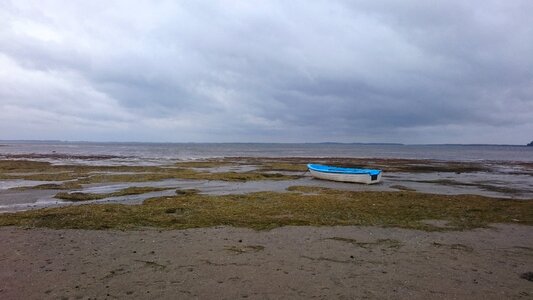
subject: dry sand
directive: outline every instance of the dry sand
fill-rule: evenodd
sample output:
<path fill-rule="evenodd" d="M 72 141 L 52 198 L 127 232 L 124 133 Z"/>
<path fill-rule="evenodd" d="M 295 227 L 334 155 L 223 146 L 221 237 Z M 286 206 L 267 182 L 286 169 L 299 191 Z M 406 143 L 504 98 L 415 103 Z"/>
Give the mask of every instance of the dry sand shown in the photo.
<path fill-rule="evenodd" d="M 406 299 L 533 299 L 533 282 L 519 277 L 524 273 L 533 271 L 533 235 L 530 226 L 508 225 L 496 225 L 492 228 L 461 232 L 428 232 L 391 228 L 367 227 L 287 227 L 259 232 L 247 229 L 222 227 L 173 231 L 160 231 L 152 229 L 137 231 L 103 231 L 0 228 L 0 299 L 120 299 L 125 298 L 148 299 L 178 299 L 189 298 L 212 299 L 306 299 L 310 298 L 331 299 L 377 298 Z"/>

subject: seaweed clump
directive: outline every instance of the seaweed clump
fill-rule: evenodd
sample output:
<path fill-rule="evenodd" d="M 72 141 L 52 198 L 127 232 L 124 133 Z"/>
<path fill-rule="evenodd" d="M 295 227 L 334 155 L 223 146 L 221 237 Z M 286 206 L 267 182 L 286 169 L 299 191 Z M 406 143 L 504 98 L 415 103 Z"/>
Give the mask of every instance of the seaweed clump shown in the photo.
<path fill-rule="evenodd" d="M 121 229 L 150 227 L 178 229 L 219 226 L 247 227 L 259 230 L 291 225 L 296 226 L 318 226 L 355 225 L 396 227 L 435 231 L 454 230 L 462 230 L 487 226 L 492 223 L 510 223 L 528 225 L 533 225 L 533 201 L 498 199 L 469 195 L 439 195 L 410 192 L 356 192 L 308 187 L 293 187 L 290 192 L 262 192 L 239 195 L 224 195 L 216 196 L 193 193 L 153 198 L 144 201 L 142 205 L 100 204 L 79 205 L 11 213 L 0 214 L 0 226 L 20 226 L 62 228 L 105 229 L 110 228 Z M 424 221 L 430 219 L 448 221 L 448 226 L 444 227 L 433 226 Z"/>
<path fill-rule="evenodd" d="M 61 192 L 55 195 L 55 198 L 76 202 L 81 201 L 86 201 L 103 199 L 105 198 L 122 196 L 143 194 L 145 193 L 161 191 L 171 189 L 169 188 L 147 187 L 129 187 L 119 191 L 111 193 L 94 193 L 72 192 L 71 193 L 65 192 Z"/>

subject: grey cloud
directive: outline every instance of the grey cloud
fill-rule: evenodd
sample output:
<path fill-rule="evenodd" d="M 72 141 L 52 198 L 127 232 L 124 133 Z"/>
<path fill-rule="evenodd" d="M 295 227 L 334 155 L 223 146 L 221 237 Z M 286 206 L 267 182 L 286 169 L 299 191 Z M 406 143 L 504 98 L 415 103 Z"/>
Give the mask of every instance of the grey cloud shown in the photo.
<path fill-rule="evenodd" d="M 479 135 L 479 130 L 499 128 L 486 142 L 522 143 L 533 130 L 533 57 L 533 23 L 527 15 L 533 8 L 530 1 L 437 1 L 317 1 L 173 2 L 142 2 L 95 1 L 90 3 L 13 1 L 1 4 L 0 61 L 16 71 L 18 80 L 0 76 L 0 105 L 39 109 L 45 119 L 49 111 L 65 115 L 64 120 L 91 139 L 109 140 L 118 136 L 128 140 L 159 138 L 168 141 L 334 141 L 468 142 Z M 43 73 L 58 78 L 62 83 L 54 88 L 23 80 L 33 74 L 41 74 L 34 80 L 44 80 Z M 58 99 L 65 99 L 62 108 L 57 108 Z M 91 132 L 91 125 L 104 129 Z M 74 108 L 84 106 L 84 114 Z M 40 118 L 36 111 L 30 118 Z"/>

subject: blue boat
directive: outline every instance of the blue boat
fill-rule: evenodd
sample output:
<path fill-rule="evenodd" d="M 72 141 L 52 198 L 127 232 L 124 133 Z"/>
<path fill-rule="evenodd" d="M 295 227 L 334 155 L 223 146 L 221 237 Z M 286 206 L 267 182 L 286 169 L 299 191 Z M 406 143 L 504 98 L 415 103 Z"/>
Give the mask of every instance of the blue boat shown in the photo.
<path fill-rule="evenodd" d="M 316 164 L 308 164 L 307 166 L 312 176 L 316 178 L 335 181 L 348 182 L 362 183 L 369 184 L 374 184 L 381 181 L 382 170 L 373 169 L 349 168 L 331 166 Z"/>

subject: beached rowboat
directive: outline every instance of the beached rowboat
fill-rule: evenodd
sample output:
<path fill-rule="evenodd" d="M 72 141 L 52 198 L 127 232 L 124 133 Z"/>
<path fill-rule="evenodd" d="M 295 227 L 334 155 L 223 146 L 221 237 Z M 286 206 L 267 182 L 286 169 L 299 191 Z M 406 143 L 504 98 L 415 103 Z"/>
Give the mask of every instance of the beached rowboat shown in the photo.
<path fill-rule="evenodd" d="M 312 176 L 316 178 L 336 181 L 347 182 L 363 183 L 368 184 L 374 184 L 380 182 L 382 173 L 381 170 L 369 169 L 350 168 L 346 168 L 330 166 L 315 164 L 308 164 L 307 166 Z"/>

